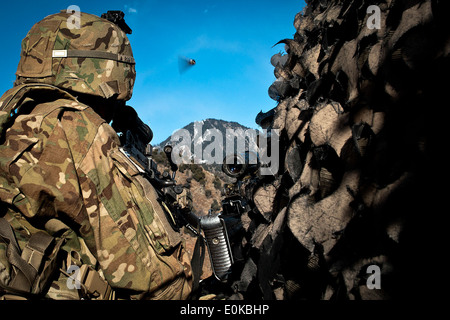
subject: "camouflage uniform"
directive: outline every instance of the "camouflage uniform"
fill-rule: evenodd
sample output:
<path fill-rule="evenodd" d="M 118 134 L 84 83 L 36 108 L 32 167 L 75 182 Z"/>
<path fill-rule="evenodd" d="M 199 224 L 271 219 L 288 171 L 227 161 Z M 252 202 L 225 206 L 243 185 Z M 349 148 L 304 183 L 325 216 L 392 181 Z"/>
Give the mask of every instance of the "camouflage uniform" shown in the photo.
<path fill-rule="evenodd" d="M 178 234 L 172 230 L 159 203 L 154 189 L 119 149 L 120 141 L 111 126 L 94 111 L 96 106 L 89 106 L 80 102 L 65 89 L 100 96 L 125 100 L 130 99 L 135 76 L 131 50 L 125 33 L 112 23 L 92 15 L 81 13 L 81 26 L 79 30 L 67 28 L 68 14 L 60 13 L 48 17 L 33 27 L 22 43 L 22 58 L 19 64 L 15 86 L 0 97 L 0 214 L 12 227 L 23 257 L 31 234 L 40 229 L 55 239 L 55 246 L 46 253 L 44 260 L 48 264 L 54 254 L 57 266 L 52 266 L 52 270 L 59 270 L 51 281 L 41 280 L 42 284 L 33 283 L 25 291 L 44 294 L 51 298 L 80 298 L 80 292 L 67 285 L 68 273 L 62 272 L 72 265 L 85 266 L 95 270 L 113 288 L 116 298 L 186 299 L 189 295 L 193 284 L 189 257 Z M 8 259 L 12 244 L 0 237 L 0 292 L 12 284 L 17 271 L 14 264 Z M 67 57 L 49 56 L 48 50 L 67 50 Z M 95 50 L 104 54 L 95 56 Z M 44 282 L 51 283 L 46 290 Z"/>

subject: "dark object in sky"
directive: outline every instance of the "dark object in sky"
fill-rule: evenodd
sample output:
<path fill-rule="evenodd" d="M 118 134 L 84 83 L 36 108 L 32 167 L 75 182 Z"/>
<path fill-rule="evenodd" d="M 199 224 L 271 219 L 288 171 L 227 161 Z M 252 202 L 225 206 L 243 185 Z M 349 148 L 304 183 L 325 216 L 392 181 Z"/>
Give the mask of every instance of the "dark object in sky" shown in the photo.
<path fill-rule="evenodd" d="M 178 61 L 179 70 L 180 74 L 186 72 L 188 69 L 196 64 L 196 61 L 193 59 L 182 56 L 179 56 Z"/>

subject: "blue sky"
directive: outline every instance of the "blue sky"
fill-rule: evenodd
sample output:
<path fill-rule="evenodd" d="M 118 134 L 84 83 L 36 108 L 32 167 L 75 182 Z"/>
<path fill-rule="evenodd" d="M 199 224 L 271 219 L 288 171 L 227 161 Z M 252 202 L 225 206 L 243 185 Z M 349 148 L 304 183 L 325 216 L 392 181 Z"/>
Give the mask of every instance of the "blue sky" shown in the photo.
<path fill-rule="evenodd" d="M 304 1 L 294 0 L 268 1 L 264 0 L 228 1 L 205 0 L 199 1 L 155 1 L 115 1 L 87 1 L 83 0 L 55 1 L 15 1 L 2 3 L 3 12 L 0 27 L 3 32 L 2 36 L 0 94 L 12 87 L 20 54 L 20 43 L 32 25 L 46 16 L 65 9 L 71 5 L 78 5 L 81 11 L 99 15 L 108 10 L 121 10 L 125 12 L 125 20 L 134 32 L 129 37 L 136 62 L 137 76 L 132 99 L 128 103 L 135 108 L 144 122 L 150 125 L 154 133 L 153 144 L 159 143 L 175 131 L 193 121 L 214 118 L 238 122 L 249 127 L 257 128 L 254 119 L 260 110 L 267 111 L 276 106 L 276 102 L 269 98 L 267 91 L 274 80 L 273 67 L 270 63 L 271 56 L 285 49 L 282 44 L 272 48 L 280 39 L 293 38 L 295 31 L 293 24 L 295 15 L 305 6 Z M 195 59 L 197 64 L 183 73 L 179 72 L 178 60 L 180 55 Z"/>

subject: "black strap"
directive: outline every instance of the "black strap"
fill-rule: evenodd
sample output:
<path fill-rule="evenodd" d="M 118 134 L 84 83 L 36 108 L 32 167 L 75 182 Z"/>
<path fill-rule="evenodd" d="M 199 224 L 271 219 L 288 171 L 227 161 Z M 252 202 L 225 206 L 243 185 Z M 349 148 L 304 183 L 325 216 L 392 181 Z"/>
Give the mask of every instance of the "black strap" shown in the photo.
<path fill-rule="evenodd" d="M 1 217 L 0 220 L 0 236 L 4 241 L 9 243 L 12 247 L 12 249 L 16 251 L 20 256 L 20 250 L 19 246 L 15 237 L 15 235 L 11 226 L 5 218 Z"/>
<path fill-rule="evenodd" d="M 7 256 L 8 260 L 15 268 L 16 274 L 14 278 L 10 281 L 10 286 L 15 289 L 26 291 L 30 291 L 35 280 L 37 275 L 37 271 L 21 257 L 21 253 L 20 248 L 15 237 L 14 232 L 10 224 L 4 218 L 0 218 L 0 236 L 4 241 L 8 243 L 7 252 Z"/>
<path fill-rule="evenodd" d="M 38 272 L 41 272 L 41 267 L 43 263 L 44 258 L 51 247 L 53 247 L 54 238 L 44 232 L 40 231 L 33 234 L 30 238 L 27 244 L 22 253 L 21 257 L 29 264 Z"/>
<path fill-rule="evenodd" d="M 23 251 L 21 251 L 10 223 L 4 218 L 0 218 L 0 237 L 8 244 L 7 251 L 7 256 L 8 260 L 13 266 L 16 273 L 8 285 L 10 288 L 26 292 L 30 292 L 32 291 L 44 261 L 44 257 L 52 246 L 54 242 L 54 238 L 47 234 L 41 231 L 33 234 L 30 238 Z"/>

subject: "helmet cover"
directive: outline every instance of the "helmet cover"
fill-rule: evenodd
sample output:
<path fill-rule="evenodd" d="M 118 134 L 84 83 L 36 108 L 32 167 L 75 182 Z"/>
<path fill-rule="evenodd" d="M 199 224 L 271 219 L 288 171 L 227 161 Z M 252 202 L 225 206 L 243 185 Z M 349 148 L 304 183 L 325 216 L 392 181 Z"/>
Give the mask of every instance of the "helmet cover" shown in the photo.
<path fill-rule="evenodd" d="M 107 20 L 91 14 L 81 13 L 78 28 L 74 26 L 71 20 L 72 13 L 64 11 L 49 16 L 34 25 L 22 42 L 21 58 L 17 69 L 15 86 L 26 83 L 47 83 L 63 89 L 68 89 L 78 92 L 108 98 L 115 96 L 119 100 L 127 100 L 131 99 L 135 76 L 135 64 L 129 40 L 119 26 Z"/>

